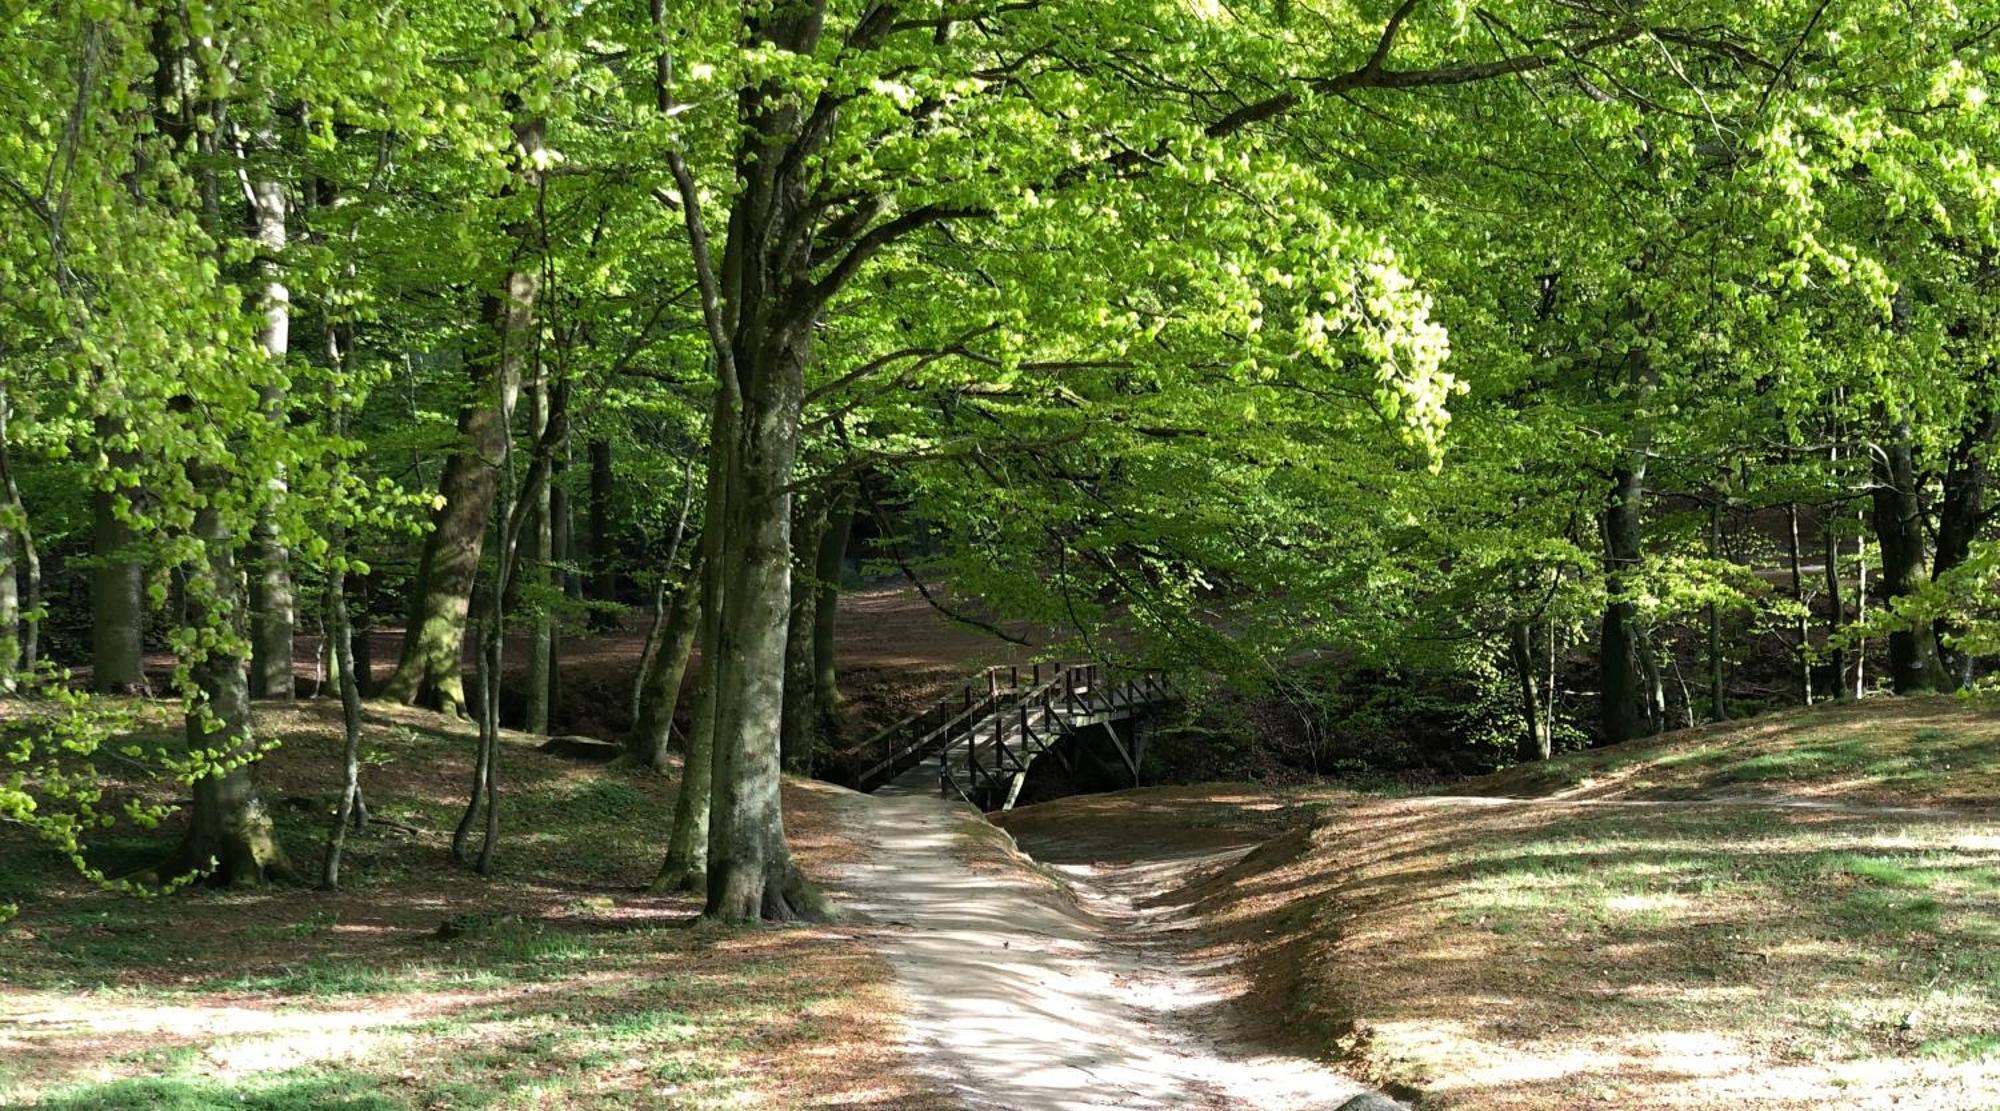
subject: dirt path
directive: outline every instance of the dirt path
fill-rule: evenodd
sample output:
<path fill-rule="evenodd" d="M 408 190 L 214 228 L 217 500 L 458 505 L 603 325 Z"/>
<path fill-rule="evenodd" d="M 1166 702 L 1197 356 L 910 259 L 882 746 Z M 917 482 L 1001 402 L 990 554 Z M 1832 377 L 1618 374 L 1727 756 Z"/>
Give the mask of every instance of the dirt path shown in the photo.
<path fill-rule="evenodd" d="M 974 1108 L 1044 1109 L 1125 1108 L 1267 1108 L 1306 1111 L 1338 1108 L 1367 1089 L 1306 1060 L 1250 1054 L 1230 1046 L 1224 1001 L 1232 985 L 1215 970 L 1195 969 L 1163 942 L 1171 923 L 1137 907 L 1146 895 L 1172 886 L 1190 869 L 1228 861 L 1236 852 L 1110 867 L 1082 865 L 1061 869 L 1078 894 L 1080 910 L 1023 867 L 974 871 L 966 824 L 980 821 L 970 809 L 920 795 L 857 800 L 853 818 L 868 855 L 839 884 L 844 903 L 873 917 L 872 938 L 890 962 L 910 1007 L 904 1045 L 925 1077 Z"/>

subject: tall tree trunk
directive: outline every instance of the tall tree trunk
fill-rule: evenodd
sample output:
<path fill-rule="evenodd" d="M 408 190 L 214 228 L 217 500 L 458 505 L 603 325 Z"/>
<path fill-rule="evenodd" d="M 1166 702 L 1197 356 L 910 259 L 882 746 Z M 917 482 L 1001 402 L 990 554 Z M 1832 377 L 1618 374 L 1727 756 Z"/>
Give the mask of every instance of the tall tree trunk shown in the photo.
<path fill-rule="evenodd" d="M 14 479 L 9 441 L 11 412 L 8 394 L 4 386 L 0 386 L 0 495 L 4 500 L 0 507 L 0 582 L 0 694 L 11 695 L 17 691 L 24 666 L 26 640 L 19 587 L 19 558 L 22 547 L 32 551 L 32 542 L 25 511 Z"/>
<path fill-rule="evenodd" d="M 715 653 L 717 700 L 706 914 L 725 920 L 790 919 L 799 915 L 787 890 L 797 875 L 783 837 L 779 755 L 791 589 L 790 498 L 788 487 L 796 450 L 797 414 L 803 390 L 803 337 L 769 333 L 750 324 L 734 359 L 743 389 L 741 415 L 726 423 L 725 508 L 721 529 L 725 581 Z"/>
<path fill-rule="evenodd" d="M 713 797 L 716 778 L 714 767 L 720 665 L 720 617 L 727 583 L 723 567 L 722 529 L 726 500 L 723 484 L 725 444 L 722 428 L 731 407 L 726 394 L 717 397 L 712 413 L 701 546 L 697 560 L 701 573 L 689 583 L 701 591 L 699 634 L 703 655 L 692 728 L 684 746 L 682 772 L 667 852 L 653 884 L 653 890 L 705 893 Z M 655 0 L 655 14 L 658 18 L 661 0 Z"/>
<path fill-rule="evenodd" d="M 1825 585 L 1828 603 L 1827 626 L 1827 642 L 1829 646 L 1829 664 L 1834 699 L 1848 698 L 1852 690 L 1847 681 L 1847 655 L 1841 637 L 1845 622 L 1845 601 L 1843 595 L 1840 569 L 1841 545 L 1834 523 L 1836 516 L 1829 507 L 1821 510 L 1821 524 Z"/>
<path fill-rule="evenodd" d="M 473 397 L 460 409 L 458 445 L 440 478 L 440 503 L 423 546 L 399 665 L 384 687 L 384 695 L 405 703 L 433 702 L 450 714 L 464 710 L 462 651 L 488 521 L 493 515 L 498 469 L 509 443 L 512 417 L 533 335 L 540 274 L 527 264 L 536 251 L 524 248 L 521 266 L 506 275 L 502 295 L 484 297 L 482 316 L 494 351 L 470 362 Z M 515 123 L 518 160 L 508 194 L 533 188 L 539 182 L 534 158 L 543 147 L 544 123 L 538 118 Z M 510 234 L 524 244 L 532 244 L 536 230 L 525 222 L 510 226 Z M 518 96 L 505 97 L 511 110 L 520 108 Z"/>
<path fill-rule="evenodd" d="M 1811 630 L 1809 600 L 1805 589 L 1798 502 L 1787 502 L 1788 544 L 1787 548 L 1792 590 L 1799 609 L 1797 629 L 1798 644 L 1795 652 L 1801 701 L 1804 706 L 1813 706 L 1815 697 L 1811 658 Z"/>
<path fill-rule="evenodd" d="M 295 605 L 288 551 L 275 519 L 275 502 L 284 495 L 285 478 L 281 473 L 273 478 L 273 504 L 262 509 L 253 532 L 250 584 L 250 697 L 286 700 L 294 698 L 293 652 Z M 278 259 L 287 246 L 287 199 L 283 183 L 265 176 L 250 184 L 252 227 L 259 249 L 258 270 L 262 280 L 262 322 L 257 339 L 269 363 L 267 380 L 259 389 L 267 418 L 281 424 L 286 420 L 284 363 L 289 349 L 290 300 Z"/>
<path fill-rule="evenodd" d="M 1634 588 L 1632 577 L 1641 562 L 1641 524 L 1646 466 L 1643 454 L 1634 451 L 1614 470 L 1612 487 L 1603 513 L 1605 583 L 1608 601 L 1603 615 L 1599 647 L 1602 734 L 1604 742 L 1615 745 L 1648 732 L 1647 698 L 1640 656 L 1642 649 L 1635 625 L 1638 606 L 1628 595 Z"/>
<path fill-rule="evenodd" d="M 1882 561 L 1881 596 L 1888 607 L 1920 590 L 1927 578 L 1923 512 L 1910 432 L 1907 423 L 1898 425 L 1886 442 L 1878 445 L 1874 459 L 1873 524 Z M 1890 681 L 1897 695 L 1945 690 L 1951 685 L 1938 656 L 1935 634 L 1929 626 L 1919 629 L 1897 629 L 1889 634 Z"/>
<path fill-rule="evenodd" d="M 629 758 L 635 763 L 663 773 L 670 769 L 669 752 L 672 727 L 692 651 L 702 620 L 702 564 L 698 561 L 687 582 L 675 592 L 659 639 L 645 673 L 642 695 L 628 750 Z"/>
<path fill-rule="evenodd" d="M 529 652 L 525 682 L 525 710 L 522 728 L 528 733 L 545 735 L 549 731 L 554 664 L 554 617 L 550 597 L 553 545 L 552 508 L 547 482 L 531 493 L 532 501 L 522 509 L 527 515 L 527 541 L 522 561 L 522 588 L 518 596 L 530 610 Z M 551 395 L 545 371 L 539 374 L 530 394 L 530 432 L 538 442 L 545 434 L 550 422 Z"/>
<path fill-rule="evenodd" d="M 1721 611 L 1719 602 L 1711 600 L 1706 608 L 1709 695 L 1711 720 L 1718 722 L 1727 720 L 1726 674 L 1721 626 Z M 1716 501 L 1711 504 L 1708 541 L 1710 559 L 1718 561 L 1722 559 L 1721 493 L 1717 492 Z"/>
<path fill-rule="evenodd" d="M 1855 619 L 1857 623 L 1866 623 L 1869 599 L 1869 567 L 1867 555 L 1867 510 L 1856 514 L 1860 530 L 1857 534 L 1855 555 L 1856 581 Z M 1852 697 L 1858 700 L 1865 696 L 1867 681 L 1868 642 L 1865 636 L 1856 643 L 1853 659 Z"/>
<path fill-rule="evenodd" d="M 819 590 L 815 576 L 822 539 L 827 529 L 827 506 L 823 499 L 795 496 L 792 529 L 793 561 L 790 603 L 788 607 L 783 706 L 780 737 L 780 761 L 785 773 L 807 776 L 812 774 L 818 702 L 815 691 L 815 624 Z"/>
<path fill-rule="evenodd" d="M 1524 721 L 1524 731 L 1519 740 L 1517 758 L 1524 762 L 1547 760 L 1551 755 L 1551 734 L 1541 712 L 1541 700 L 1537 690 L 1537 677 L 1533 651 L 1531 627 L 1527 621 L 1510 622 L 1510 657 L 1516 674 Z"/>
<path fill-rule="evenodd" d="M 203 753 L 203 762 L 217 769 L 193 782 L 189 829 L 169 874 L 206 870 L 210 882 L 222 885 L 252 885 L 291 876 L 290 864 L 276 839 L 271 818 L 256 791 L 252 771 L 258 750 L 252 733 L 246 659 L 230 647 L 233 635 L 210 647 L 191 669 L 203 702 L 185 719 L 189 751 Z M 206 551 L 188 570 L 191 618 L 197 627 L 223 623 L 239 636 L 243 605 L 234 557 L 234 541 L 214 500 L 224 480 L 211 468 L 203 468 L 194 485 L 211 500 L 194 514 L 194 534 Z"/>
<path fill-rule="evenodd" d="M 336 545 L 328 579 L 330 620 L 328 632 L 342 709 L 343 739 L 343 777 L 342 790 L 321 871 L 320 886 L 329 891 L 338 889 L 340 868 L 348 829 L 365 824 L 366 809 L 359 782 L 362 694 L 353 647 L 353 628 L 346 594 L 345 536 Z"/>
<path fill-rule="evenodd" d="M 856 509 L 857 490 L 851 482 L 835 497 L 829 510 L 814 569 L 817 585 L 815 611 L 812 622 L 812 657 L 813 687 L 818 717 L 824 730 L 830 734 L 837 732 L 843 699 L 839 690 L 835 639 L 842 573 Z"/>
<path fill-rule="evenodd" d="M 552 543 L 561 568 L 560 576 L 563 593 L 571 602 L 581 602 L 584 598 L 581 573 L 578 569 L 578 556 L 573 505 L 568 491 L 566 475 L 569 467 L 569 449 L 566 445 L 553 463 L 550 496 L 552 523 Z"/>
<path fill-rule="evenodd" d="M 605 440 L 594 440 L 589 445 L 589 507 L 591 573 L 589 583 L 589 594 L 592 601 L 608 606 L 616 602 L 617 596 L 614 544 L 612 534 L 612 500 L 614 493 L 614 476 L 611 443 Z M 612 610 L 600 609 L 592 612 L 592 627 L 603 629 L 615 627 L 616 621 Z"/>
<path fill-rule="evenodd" d="M 1990 476 L 1989 456 L 2000 430 L 2000 405 L 1990 397 L 1994 386 L 1982 376 L 1975 410 L 1953 451 L 1943 479 L 1932 574 L 1940 577 L 1963 564 L 1989 515 L 1986 505 L 1986 489 Z M 1958 630 L 1949 619 L 1938 620 L 1933 631 L 1938 640 L 1940 662 L 1953 689 L 1969 685 L 1972 678 L 1972 657 L 1948 643 Z"/>
<path fill-rule="evenodd" d="M 145 610 L 143 568 L 135 553 L 135 538 L 129 526 L 118 516 L 117 509 L 130 495 L 122 490 L 100 488 L 92 494 L 92 587 L 91 592 L 92 690 L 102 693 L 144 694 L 148 692 L 142 665 L 142 642 Z M 98 417 L 95 425 L 99 443 L 107 445 L 106 455 L 113 472 L 132 466 L 132 457 L 124 448 L 107 446 L 122 436 L 122 428 L 113 418 Z"/>

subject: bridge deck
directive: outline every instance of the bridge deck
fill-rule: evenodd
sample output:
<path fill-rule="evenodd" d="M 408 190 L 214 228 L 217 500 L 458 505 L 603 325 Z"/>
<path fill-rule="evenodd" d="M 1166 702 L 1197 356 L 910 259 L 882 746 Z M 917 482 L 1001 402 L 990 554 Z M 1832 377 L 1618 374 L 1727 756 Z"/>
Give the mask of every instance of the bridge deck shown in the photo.
<path fill-rule="evenodd" d="M 883 753 L 879 762 L 861 774 L 859 788 L 886 794 L 942 793 L 1005 809 L 1013 806 L 1029 764 L 1059 738 L 1093 726 L 1107 726 L 1136 717 L 1171 699 L 1173 693 L 1156 673 L 1142 672 L 1117 675 L 1095 664 L 1037 667 L 1025 676 L 1020 668 L 990 669 L 983 698 L 971 686 L 878 736 L 868 746 Z M 1137 780 L 1138 762 L 1115 730 L 1106 731 Z"/>

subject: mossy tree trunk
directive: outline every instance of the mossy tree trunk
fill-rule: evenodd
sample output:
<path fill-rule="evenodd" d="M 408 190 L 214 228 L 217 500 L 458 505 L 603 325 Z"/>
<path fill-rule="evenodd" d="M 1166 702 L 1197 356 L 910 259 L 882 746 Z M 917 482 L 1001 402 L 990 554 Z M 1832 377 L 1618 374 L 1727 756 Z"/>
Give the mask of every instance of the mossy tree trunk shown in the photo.
<path fill-rule="evenodd" d="M 659 638 L 646 669 L 638 712 L 628 747 L 629 759 L 634 763 L 662 773 L 670 769 L 668 757 L 672 727 L 693 647 L 702 622 L 701 587 L 702 562 L 698 561 L 688 580 L 673 596 Z"/>
<path fill-rule="evenodd" d="M 252 772 L 256 757 L 245 656 L 239 647 L 243 606 L 234 554 L 235 541 L 214 501 L 224 480 L 213 468 L 202 468 L 195 484 L 211 501 L 197 510 L 192 527 L 206 554 L 188 568 L 190 619 L 197 627 L 221 626 L 224 634 L 191 668 L 201 699 L 185 721 L 188 747 L 209 770 L 193 782 L 189 829 L 167 874 L 203 871 L 213 885 L 254 885 L 291 876 L 291 866 L 277 840 L 271 818 L 256 790 Z"/>
<path fill-rule="evenodd" d="M 535 224 L 525 220 L 509 225 L 509 234 L 522 245 L 514 269 L 505 276 L 501 293 L 483 298 L 484 339 L 492 345 L 469 363 L 472 397 L 460 410 L 459 441 L 440 478 L 440 504 L 423 546 L 399 665 L 383 688 L 384 696 L 406 703 L 429 703 L 455 715 L 465 711 L 462 652 L 488 522 L 493 516 L 499 468 L 509 445 L 512 417 L 532 344 L 541 274 L 530 265 L 538 250 Z M 532 193 L 538 179 L 536 156 L 544 147 L 544 120 L 520 119 L 514 126 L 517 153 L 515 173 L 504 194 Z M 504 99 L 512 110 L 520 109 L 520 97 L 510 93 Z"/>
<path fill-rule="evenodd" d="M 92 690 L 101 693 L 142 694 L 148 692 L 142 665 L 145 608 L 143 568 L 137 554 L 134 533 L 118 513 L 129 496 L 125 489 L 100 488 L 92 494 L 91 644 L 92 654 Z M 118 471 L 130 465 L 131 455 L 123 446 L 123 428 L 112 418 L 98 417 L 95 432 L 113 471 L 102 481 L 119 483 Z"/>
<path fill-rule="evenodd" d="M 525 708 L 522 728 L 529 733 L 547 734 L 552 713 L 555 626 L 550 587 L 554 545 L 550 484 L 545 482 L 529 494 L 532 500 L 522 510 L 529 516 L 526 525 L 527 541 L 522 561 L 522 588 L 519 595 L 529 610 L 529 653 L 525 683 Z M 537 378 L 530 396 L 530 431 L 538 441 L 545 435 L 551 421 L 550 407 L 553 399 L 545 369 Z"/>

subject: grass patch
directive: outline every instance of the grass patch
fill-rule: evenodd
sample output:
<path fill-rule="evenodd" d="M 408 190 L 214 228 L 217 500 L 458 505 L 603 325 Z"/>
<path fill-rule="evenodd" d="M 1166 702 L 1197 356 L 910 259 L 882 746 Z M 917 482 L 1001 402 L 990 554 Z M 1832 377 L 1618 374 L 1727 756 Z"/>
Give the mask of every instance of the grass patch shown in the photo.
<path fill-rule="evenodd" d="M 1866 805 L 2000 809 L 2000 714 L 1944 696 L 1828 705 L 1704 727 L 1528 764 L 1440 789 L 1434 793 L 1490 796 L 1664 799 L 1752 794 L 1767 794 Z"/>
<path fill-rule="evenodd" d="M 104 1111 L 111 1108 L 157 1111 L 208 1111 L 225 1108 L 259 1111 L 393 1111 L 408 1106 L 379 1094 L 375 1080 L 359 1073 L 313 1071 L 254 1077 L 239 1081 L 223 1081 L 192 1074 L 132 1078 L 64 1086 L 25 1106 L 48 1111 Z"/>

